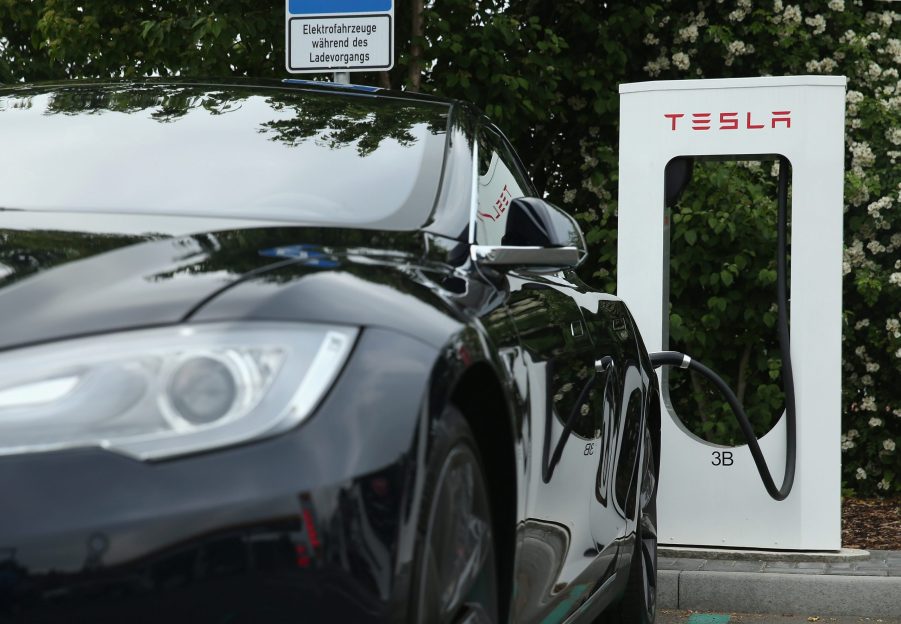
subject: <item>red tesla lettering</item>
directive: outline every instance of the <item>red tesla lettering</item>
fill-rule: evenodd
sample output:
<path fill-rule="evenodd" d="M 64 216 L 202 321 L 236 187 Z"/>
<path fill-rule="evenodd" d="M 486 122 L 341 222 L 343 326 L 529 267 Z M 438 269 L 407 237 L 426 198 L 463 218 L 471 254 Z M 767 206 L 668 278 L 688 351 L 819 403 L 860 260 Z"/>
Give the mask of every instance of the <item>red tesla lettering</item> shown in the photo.
<path fill-rule="evenodd" d="M 777 122 L 781 122 L 785 124 L 786 128 L 791 128 L 791 124 L 790 111 L 773 111 L 772 114 L 773 115 L 771 123 L 771 128 L 776 128 Z"/>
<path fill-rule="evenodd" d="M 764 128 L 764 124 L 756 125 L 752 123 L 752 113 L 748 111 L 747 116 L 747 120 L 746 129 L 759 129 Z"/>
<path fill-rule="evenodd" d="M 296 563 L 298 567 L 306 568 L 310 566 L 311 561 L 311 557 L 307 554 L 305 545 L 295 545 Z"/>
<path fill-rule="evenodd" d="M 691 129 L 697 131 L 714 130 L 738 130 L 742 129 L 751 130 L 762 129 L 766 127 L 766 121 L 759 123 L 754 122 L 754 115 L 761 113 L 746 112 L 744 129 L 740 125 L 739 112 L 720 112 L 716 113 L 700 112 L 691 114 Z M 770 127 L 774 129 L 781 123 L 786 129 L 791 128 L 791 110 L 771 111 L 770 122 Z M 667 113 L 663 116 L 670 121 L 671 131 L 677 131 L 677 120 L 687 115 L 683 113 Z M 718 115 L 718 125 L 714 125 Z"/>
<path fill-rule="evenodd" d="M 509 206 L 512 196 L 508 189 L 507 185 L 505 185 L 499 197 L 496 201 L 494 207 L 497 219 L 506 211 Z"/>
<path fill-rule="evenodd" d="M 692 130 L 709 130 L 711 121 L 710 119 L 711 113 L 692 113 Z"/>
<path fill-rule="evenodd" d="M 312 513 L 309 509 L 302 509 L 302 515 L 303 523 L 306 530 L 307 536 L 310 544 L 313 549 L 318 549 L 320 545 L 320 542 Z"/>
<path fill-rule="evenodd" d="M 671 130 L 674 131 L 676 130 L 677 119 L 684 117 L 684 114 L 681 113 L 677 114 L 664 114 L 665 118 L 671 119 Z"/>
<path fill-rule="evenodd" d="M 723 112 L 719 114 L 720 125 L 719 130 L 738 130 L 738 112 Z"/>

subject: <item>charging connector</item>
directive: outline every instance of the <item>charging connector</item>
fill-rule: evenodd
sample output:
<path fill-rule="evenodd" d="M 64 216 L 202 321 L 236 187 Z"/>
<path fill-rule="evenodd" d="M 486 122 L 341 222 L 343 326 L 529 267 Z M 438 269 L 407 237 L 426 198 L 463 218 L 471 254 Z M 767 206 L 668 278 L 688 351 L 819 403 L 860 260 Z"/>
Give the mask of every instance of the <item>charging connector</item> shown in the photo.
<path fill-rule="evenodd" d="M 776 500 L 784 500 L 790 493 L 794 482 L 797 453 L 797 427 L 793 375 L 791 364 L 787 275 L 788 246 L 787 241 L 787 216 L 789 163 L 786 158 L 780 157 L 778 188 L 777 259 L 777 284 L 778 330 L 779 343 L 782 356 L 782 375 L 784 388 L 787 436 L 786 441 L 786 460 L 784 478 L 781 487 L 777 487 L 761 450 L 752 426 L 740 402 L 730 387 L 712 370 L 685 354 L 674 351 L 666 351 L 649 354 L 651 362 L 655 369 L 664 366 L 678 367 L 694 371 L 711 381 L 726 399 L 735 414 L 764 485 L 769 495 Z"/>

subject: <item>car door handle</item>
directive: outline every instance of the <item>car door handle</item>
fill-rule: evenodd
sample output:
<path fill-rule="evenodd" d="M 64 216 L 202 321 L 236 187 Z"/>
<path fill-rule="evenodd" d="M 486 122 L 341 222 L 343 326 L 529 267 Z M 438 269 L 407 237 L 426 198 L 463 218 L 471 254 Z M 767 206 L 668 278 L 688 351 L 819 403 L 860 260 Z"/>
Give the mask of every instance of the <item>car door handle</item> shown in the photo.
<path fill-rule="evenodd" d="M 573 337 L 577 338 L 581 338 L 585 336 L 584 326 L 581 321 L 572 321 L 571 324 L 571 333 Z"/>

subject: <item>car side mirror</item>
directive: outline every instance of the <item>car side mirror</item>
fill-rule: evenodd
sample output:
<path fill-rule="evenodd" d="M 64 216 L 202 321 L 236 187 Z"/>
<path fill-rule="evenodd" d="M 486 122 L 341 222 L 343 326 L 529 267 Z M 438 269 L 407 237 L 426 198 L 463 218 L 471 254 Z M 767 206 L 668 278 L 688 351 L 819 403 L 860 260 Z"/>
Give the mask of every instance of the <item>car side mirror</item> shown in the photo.
<path fill-rule="evenodd" d="M 523 197 L 512 200 L 507 212 L 505 230 L 500 246 L 473 245 L 472 250 L 473 260 L 482 264 L 497 266 L 533 266 L 555 268 L 577 267 L 587 256 L 587 247 L 582 232 L 575 220 L 562 210 L 540 198 Z"/>

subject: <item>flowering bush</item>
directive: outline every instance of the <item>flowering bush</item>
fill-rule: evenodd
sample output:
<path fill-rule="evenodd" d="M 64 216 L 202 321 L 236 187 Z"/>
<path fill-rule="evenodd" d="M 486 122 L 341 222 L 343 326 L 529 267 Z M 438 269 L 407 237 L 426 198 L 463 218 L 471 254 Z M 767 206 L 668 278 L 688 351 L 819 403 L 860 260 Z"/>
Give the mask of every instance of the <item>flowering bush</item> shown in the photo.
<path fill-rule="evenodd" d="M 866 495 L 901 493 L 901 458 L 897 446 L 901 420 L 901 222 L 901 83 L 898 72 L 901 65 L 901 15 L 887 3 L 868 3 L 834 0 L 827 2 L 721 2 L 667 2 L 649 18 L 649 31 L 644 40 L 650 56 L 643 69 L 650 78 L 687 78 L 792 74 L 832 74 L 848 76 L 846 135 L 845 215 L 843 370 L 843 474 L 846 487 Z M 698 287 L 710 270 L 699 279 L 696 272 L 687 282 L 674 270 L 672 292 L 691 291 L 690 299 L 703 304 L 693 313 L 719 319 L 725 317 L 710 286 Z M 699 358 L 724 359 L 723 351 L 714 345 L 734 342 L 729 334 L 717 342 L 716 327 L 704 326 L 710 346 L 692 343 Z M 773 301 L 773 294 L 756 294 L 752 284 L 741 287 L 743 299 L 760 308 L 762 300 Z M 778 360 L 764 356 L 748 368 L 778 373 Z M 684 264 L 704 251 L 686 248 L 673 260 Z M 738 184 L 752 191 L 760 181 L 745 176 Z M 708 194 L 715 194 L 717 185 L 701 180 Z M 775 395 L 770 388 L 762 399 L 771 406 Z"/>

